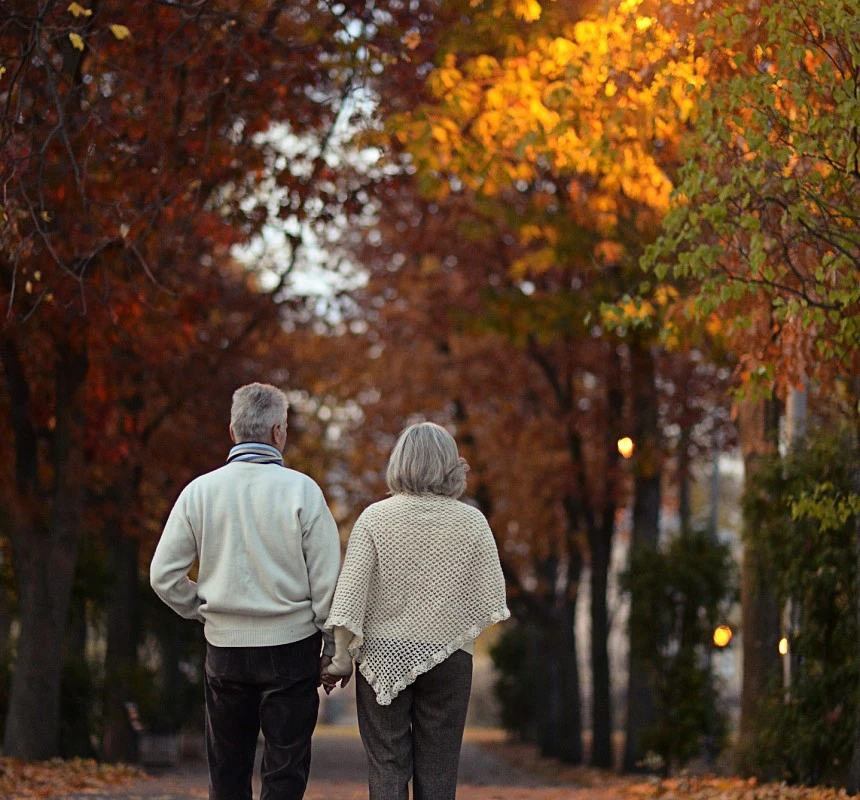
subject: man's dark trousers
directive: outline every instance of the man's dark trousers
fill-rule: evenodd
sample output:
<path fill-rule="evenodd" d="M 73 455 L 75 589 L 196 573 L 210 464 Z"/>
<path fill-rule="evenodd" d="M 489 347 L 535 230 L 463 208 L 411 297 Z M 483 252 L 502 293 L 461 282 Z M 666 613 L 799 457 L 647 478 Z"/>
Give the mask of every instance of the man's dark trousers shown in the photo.
<path fill-rule="evenodd" d="M 261 800 L 302 800 L 307 784 L 311 758 L 311 739 L 316 723 L 319 704 L 318 688 L 320 669 L 321 634 L 317 634 L 298 642 L 274 646 L 254 647 L 216 647 L 207 643 L 205 672 L 206 738 L 210 779 L 209 800 L 252 800 L 252 777 L 257 740 L 261 727 L 265 740 L 261 771 L 262 785 Z"/>

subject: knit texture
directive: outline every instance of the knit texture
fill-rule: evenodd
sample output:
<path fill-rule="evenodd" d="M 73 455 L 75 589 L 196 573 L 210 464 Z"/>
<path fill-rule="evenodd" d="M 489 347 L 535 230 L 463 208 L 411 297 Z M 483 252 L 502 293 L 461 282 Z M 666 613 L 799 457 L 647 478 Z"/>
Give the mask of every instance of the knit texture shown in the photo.
<path fill-rule="evenodd" d="M 373 689 L 380 705 L 386 705 L 418 677 L 473 640 L 486 628 L 509 617 L 505 595 L 505 584 L 493 535 L 484 516 L 476 509 L 447 496 L 399 494 L 366 508 L 353 528 L 326 628 L 345 627 L 354 635 L 348 650 Z"/>
<path fill-rule="evenodd" d="M 219 469 L 197 478 L 182 491 L 169 517 L 153 557 L 150 570 L 151 585 L 161 599 L 182 616 L 204 622 L 206 641 L 220 647 L 270 646 L 299 641 L 321 630 L 329 612 L 340 564 L 341 552 L 338 529 L 319 486 L 308 476 L 272 462 L 257 463 L 234 460 Z M 334 655 L 334 638 L 326 632 L 324 647 L 326 654 Z M 197 582 L 189 580 L 188 573 L 196 559 L 199 563 Z"/>

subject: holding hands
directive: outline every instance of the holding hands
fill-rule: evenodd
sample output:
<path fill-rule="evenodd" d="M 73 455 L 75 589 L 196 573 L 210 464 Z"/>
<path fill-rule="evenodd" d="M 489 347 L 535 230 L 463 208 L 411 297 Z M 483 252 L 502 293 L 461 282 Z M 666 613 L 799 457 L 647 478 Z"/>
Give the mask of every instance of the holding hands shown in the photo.
<path fill-rule="evenodd" d="M 334 628 L 335 652 L 334 658 L 323 655 L 320 662 L 320 681 L 328 696 L 340 681 L 341 688 L 345 688 L 351 679 L 353 670 L 353 663 L 349 651 L 349 644 L 352 640 L 352 634 L 345 628 L 338 626 Z"/>
<path fill-rule="evenodd" d="M 348 654 L 344 653 L 338 652 L 333 660 L 330 656 L 322 656 L 320 662 L 321 684 L 329 696 L 340 681 L 341 688 L 345 688 L 352 678 L 353 666 L 352 661 Z"/>

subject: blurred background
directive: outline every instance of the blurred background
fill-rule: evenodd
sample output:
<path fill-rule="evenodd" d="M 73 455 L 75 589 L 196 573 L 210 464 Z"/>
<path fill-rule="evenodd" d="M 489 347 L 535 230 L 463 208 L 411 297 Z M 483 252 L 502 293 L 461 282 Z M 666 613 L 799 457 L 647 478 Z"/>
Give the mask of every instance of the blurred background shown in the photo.
<path fill-rule="evenodd" d="M 202 725 L 202 630 L 163 607 L 148 587 L 148 564 L 168 511 L 185 483 L 226 459 L 231 391 L 256 379 L 277 384 L 292 400 L 286 462 L 321 483 L 346 540 L 360 510 L 385 496 L 384 468 L 399 430 L 426 418 L 448 427 L 471 466 L 466 500 L 484 511 L 497 538 L 514 618 L 479 640 L 471 725 L 495 727 L 564 763 L 669 773 L 688 766 L 860 789 L 858 637 L 860 317 L 859 13 L 853 0 L 683 0 L 367 0 L 150 0 L 138 3 L 5 0 L 0 16 L 0 712 L 4 755 L 27 759 L 77 755 L 132 761 L 159 747 L 168 761 Z M 353 725 L 350 695 L 334 695 L 323 706 L 325 722 Z"/>

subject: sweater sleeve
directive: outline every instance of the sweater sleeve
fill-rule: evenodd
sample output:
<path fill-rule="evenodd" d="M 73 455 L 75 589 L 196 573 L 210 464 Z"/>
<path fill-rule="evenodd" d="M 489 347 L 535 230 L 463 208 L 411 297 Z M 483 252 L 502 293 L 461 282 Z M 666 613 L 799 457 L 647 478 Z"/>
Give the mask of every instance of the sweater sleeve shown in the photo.
<path fill-rule="evenodd" d="M 316 627 L 322 632 L 324 641 L 323 654 L 330 656 L 335 655 L 335 645 L 331 631 L 325 630 L 324 625 L 329 613 L 339 573 L 341 556 L 340 539 L 336 523 L 326 503 L 321 490 L 317 486 L 319 508 L 312 520 L 303 527 L 302 546 L 306 564 L 311 594 L 311 603 Z"/>
<path fill-rule="evenodd" d="M 349 646 L 353 638 L 353 634 L 346 628 L 341 626 L 337 626 L 333 629 L 336 652 L 332 662 L 329 666 L 327 670 L 330 675 L 343 676 L 351 675 L 353 670 L 353 664 L 349 650 Z"/>
<path fill-rule="evenodd" d="M 204 619 L 200 612 L 201 601 L 197 592 L 197 583 L 189 579 L 188 574 L 198 554 L 196 543 L 186 509 L 187 495 L 183 492 L 172 509 L 153 557 L 150 568 L 150 582 L 153 589 L 164 602 L 182 617 L 203 622 Z"/>

